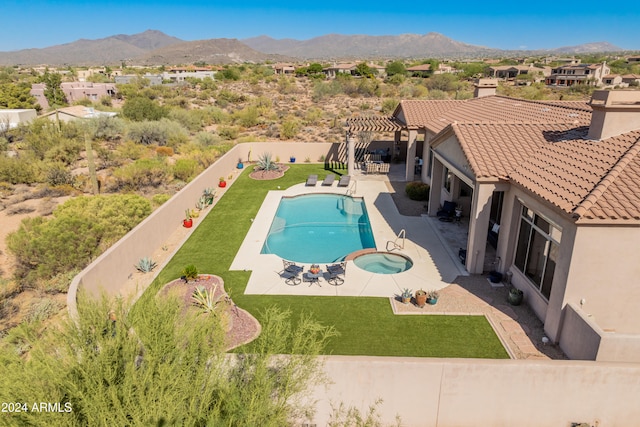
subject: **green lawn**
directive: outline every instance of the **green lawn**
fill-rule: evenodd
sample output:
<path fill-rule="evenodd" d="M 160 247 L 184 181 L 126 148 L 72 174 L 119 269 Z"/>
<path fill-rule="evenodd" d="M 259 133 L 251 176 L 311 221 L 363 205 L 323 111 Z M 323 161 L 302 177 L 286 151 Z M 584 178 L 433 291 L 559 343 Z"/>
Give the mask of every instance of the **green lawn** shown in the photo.
<path fill-rule="evenodd" d="M 262 310 L 273 305 L 291 311 L 294 320 L 303 314 L 312 313 L 314 318 L 327 325 L 333 325 L 340 335 L 332 340 L 326 350 L 327 354 L 348 355 L 407 356 L 469 358 L 508 358 L 507 353 L 486 319 L 481 316 L 455 316 L 415 315 L 397 316 L 393 315 L 388 299 L 370 297 L 269 296 L 244 295 L 250 272 L 228 270 L 230 265 L 263 201 L 268 191 L 304 182 L 309 174 L 318 174 L 321 181 L 327 173 L 321 165 L 304 164 L 291 166 L 282 178 L 270 181 L 258 181 L 249 179 L 247 169 L 237 179 L 154 282 L 137 305 L 142 307 L 146 299 L 155 294 L 163 284 L 181 276 L 182 269 L 189 264 L 195 264 L 200 272 L 219 275 L 224 279 L 225 285 L 236 304 L 250 312 L 260 320 Z"/>

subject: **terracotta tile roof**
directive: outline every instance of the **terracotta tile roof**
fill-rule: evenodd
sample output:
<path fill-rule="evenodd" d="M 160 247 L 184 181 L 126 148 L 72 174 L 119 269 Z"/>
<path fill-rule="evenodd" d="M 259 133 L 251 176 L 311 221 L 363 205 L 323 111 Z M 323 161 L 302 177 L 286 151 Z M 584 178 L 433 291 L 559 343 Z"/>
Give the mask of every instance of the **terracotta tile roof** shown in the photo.
<path fill-rule="evenodd" d="M 511 180 L 570 214 L 577 220 L 640 220 L 640 130 L 599 141 L 576 138 L 575 133 L 569 133 L 566 139 L 542 145 L 536 152 L 509 174 Z"/>
<path fill-rule="evenodd" d="M 579 108 L 575 108 L 577 103 L 570 104 L 559 101 L 552 102 L 532 101 L 499 96 L 489 96 L 465 100 L 421 100 L 401 101 L 394 114 L 397 118 L 401 110 L 404 116 L 404 121 L 408 128 L 425 128 L 436 134 L 453 122 L 476 123 L 498 122 L 511 123 L 551 123 L 585 125 L 590 122 L 591 108 L 585 104 Z"/>

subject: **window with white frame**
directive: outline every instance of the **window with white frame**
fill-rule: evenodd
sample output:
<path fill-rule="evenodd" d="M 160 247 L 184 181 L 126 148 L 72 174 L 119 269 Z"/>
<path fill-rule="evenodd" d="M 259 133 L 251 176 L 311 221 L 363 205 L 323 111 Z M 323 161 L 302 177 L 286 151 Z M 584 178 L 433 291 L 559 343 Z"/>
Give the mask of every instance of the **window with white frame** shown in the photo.
<path fill-rule="evenodd" d="M 560 227 L 552 223 L 529 208 L 523 205 L 520 218 L 520 227 L 518 237 L 514 265 L 527 276 L 545 298 L 549 300 L 556 265 L 558 257 L 562 231 Z"/>

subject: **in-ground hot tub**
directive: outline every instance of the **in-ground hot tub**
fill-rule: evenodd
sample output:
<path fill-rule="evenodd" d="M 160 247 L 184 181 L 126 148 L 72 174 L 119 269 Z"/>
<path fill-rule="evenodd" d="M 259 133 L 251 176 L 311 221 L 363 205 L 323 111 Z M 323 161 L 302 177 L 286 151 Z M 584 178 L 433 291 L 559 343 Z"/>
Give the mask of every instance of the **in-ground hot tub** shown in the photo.
<path fill-rule="evenodd" d="M 411 259 L 403 255 L 387 252 L 373 252 L 357 256 L 353 261 L 355 265 L 363 270 L 379 274 L 394 274 L 403 272 L 410 269 L 413 265 L 413 263 Z"/>

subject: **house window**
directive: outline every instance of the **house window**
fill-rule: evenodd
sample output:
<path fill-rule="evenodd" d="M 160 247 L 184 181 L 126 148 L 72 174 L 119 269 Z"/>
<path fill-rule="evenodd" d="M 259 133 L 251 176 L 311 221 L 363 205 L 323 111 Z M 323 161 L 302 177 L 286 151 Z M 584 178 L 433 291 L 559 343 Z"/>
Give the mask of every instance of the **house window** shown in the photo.
<path fill-rule="evenodd" d="M 518 236 L 514 265 L 526 275 L 545 298 L 549 300 L 556 265 L 559 252 L 559 246 L 562 234 L 561 229 L 527 207 L 523 205 L 521 215 L 520 228 Z"/>
<path fill-rule="evenodd" d="M 451 188 L 452 174 L 446 166 L 444 169 L 444 187 L 449 194 L 451 192 Z"/>

